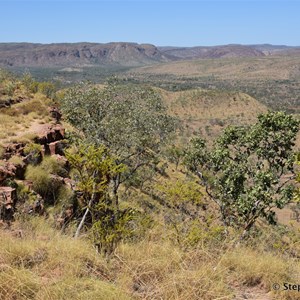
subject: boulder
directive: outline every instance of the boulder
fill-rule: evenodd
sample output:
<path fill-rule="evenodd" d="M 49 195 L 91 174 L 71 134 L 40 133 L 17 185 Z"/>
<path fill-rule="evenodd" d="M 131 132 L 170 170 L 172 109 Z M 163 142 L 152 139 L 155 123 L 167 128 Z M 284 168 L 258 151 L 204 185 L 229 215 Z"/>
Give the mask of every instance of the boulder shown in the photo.
<path fill-rule="evenodd" d="M 3 163 L 0 166 L 0 184 L 8 178 L 13 177 L 14 177 L 16 172 L 16 168 L 12 163 L 1 161 Z"/>
<path fill-rule="evenodd" d="M 22 164 L 15 164 L 15 168 L 16 168 L 15 172 L 15 176 L 17 179 L 24 180 L 25 176 L 26 168 L 26 164 L 24 163 Z"/>
<path fill-rule="evenodd" d="M 45 126 L 43 131 L 41 131 L 39 135 L 34 139 L 35 143 L 41 144 L 46 146 L 47 147 L 46 145 L 51 143 L 57 141 L 64 139 L 65 134 L 65 130 L 63 126 L 59 124 L 53 125 L 49 125 Z"/>
<path fill-rule="evenodd" d="M 52 156 L 57 154 L 58 155 L 64 155 L 64 151 L 63 151 L 65 146 L 63 142 L 59 141 L 54 141 L 56 142 L 49 143 L 49 146 L 48 144 L 50 155 Z"/>
<path fill-rule="evenodd" d="M 0 220 L 2 220 L 6 222 L 9 222 L 13 220 L 16 202 L 17 202 L 17 198 L 16 189 L 9 187 L 4 186 L 6 187 L 0 187 Z"/>
<path fill-rule="evenodd" d="M 50 112 L 51 116 L 57 121 L 55 122 L 59 122 L 61 119 L 62 115 L 58 108 L 56 107 L 51 107 Z"/>
<path fill-rule="evenodd" d="M 11 156 L 16 155 L 20 155 L 22 156 L 24 152 L 25 143 L 13 143 L 6 145 L 5 150 L 3 156 L 4 159 L 9 159 Z"/>

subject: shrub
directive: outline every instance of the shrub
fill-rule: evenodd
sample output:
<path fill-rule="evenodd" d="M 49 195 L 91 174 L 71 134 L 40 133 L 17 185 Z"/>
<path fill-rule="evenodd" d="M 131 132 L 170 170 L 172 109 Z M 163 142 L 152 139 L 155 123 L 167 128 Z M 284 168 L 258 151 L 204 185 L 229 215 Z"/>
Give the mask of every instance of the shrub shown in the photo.
<path fill-rule="evenodd" d="M 51 174 L 60 176 L 64 177 L 68 175 L 68 173 L 64 165 L 65 165 L 64 161 L 58 161 L 55 157 L 47 156 L 42 160 L 41 167 L 45 170 L 46 170 Z"/>
<path fill-rule="evenodd" d="M 12 156 L 9 160 L 9 162 L 10 162 L 15 165 L 25 166 L 24 165 L 23 159 L 19 156 L 17 155 Z"/>
<path fill-rule="evenodd" d="M 53 204 L 57 201 L 60 189 L 62 185 L 61 181 L 51 176 L 48 171 L 44 169 L 42 165 L 36 166 L 30 166 L 30 164 L 27 168 L 26 173 L 26 179 L 32 181 L 33 185 L 33 190 L 42 196 L 45 201 L 49 204 Z"/>
<path fill-rule="evenodd" d="M 28 162 L 34 165 L 36 165 L 41 162 L 42 158 L 41 156 L 42 150 L 42 146 L 38 144 L 32 143 L 28 143 L 24 148 L 24 154 L 28 156 L 27 157 Z"/>
<path fill-rule="evenodd" d="M 185 163 L 200 179 L 211 199 L 218 205 L 223 224 L 241 229 L 243 238 L 249 235 L 249 231 L 256 223 L 259 218 L 264 218 L 271 224 L 276 223 L 273 207 L 282 208 L 292 200 L 294 188 L 291 182 L 294 172 L 294 157 L 293 148 L 300 123 L 294 117 L 281 112 L 271 112 L 258 116 L 258 123 L 248 127 L 229 126 L 217 140 L 211 150 L 207 148 L 204 140 L 200 138 L 193 139 L 189 148 L 186 152 Z M 212 183 L 209 178 L 213 178 Z"/>
<path fill-rule="evenodd" d="M 24 102 L 19 105 L 18 104 L 18 109 L 21 114 L 26 115 L 31 114 L 29 113 L 34 112 L 36 113 L 40 116 L 46 116 L 48 113 L 46 105 L 39 100 L 35 99 L 32 99 L 32 100 Z"/>
<path fill-rule="evenodd" d="M 4 157 L 3 156 L 5 153 L 5 149 L 1 144 L 0 147 L 0 159 Z"/>

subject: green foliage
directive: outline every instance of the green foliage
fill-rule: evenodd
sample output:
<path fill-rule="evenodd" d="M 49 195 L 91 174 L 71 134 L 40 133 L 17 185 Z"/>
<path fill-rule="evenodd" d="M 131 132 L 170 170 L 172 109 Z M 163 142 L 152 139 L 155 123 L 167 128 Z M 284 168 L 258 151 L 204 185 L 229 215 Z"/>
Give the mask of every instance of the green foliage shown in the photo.
<path fill-rule="evenodd" d="M 177 182 L 169 182 L 163 185 L 161 184 L 157 184 L 156 187 L 159 191 L 163 193 L 163 197 L 168 204 L 174 208 L 178 208 L 187 204 L 187 203 L 191 203 L 197 205 L 203 204 L 202 195 L 199 185 L 194 182 L 188 182 L 180 180 L 175 181 Z"/>
<path fill-rule="evenodd" d="M 13 165 L 17 165 L 24 166 L 24 162 L 22 158 L 22 157 L 19 156 L 19 155 L 16 155 L 12 156 L 9 160 L 9 162 L 15 164 Z"/>
<path fill-rule="evenodd" d="M 85 134 L 86 139 L 93 143 L 98 145 L 103 144 L 109 148 L 116 157 L 116 164 L 125 164 L 127 167 L 127 172 L 114 176 L 114 192 L 116 196 L 120 184 L 128 179 L 140 168 L 157 160 L 157 154 L 166 143 L 171 134 L 175 129 L 175 120 L 169 116 L 159 93 L 152 88 L 144 86 L 118 84 L 114 82 L 110 82 L 106 87 L 102 89 L 87 85 L 76 86 L 68 90 L 62 100 L 62 110 L 66 118 L 77 128 Z"/>
<path fill-rule="evenodd" d="M 67 169 L 65 167 L 65 163 L 66 162 L 57 160 L 55 157 L 50 156 L 46 156 L 43 160 L 41 166 L 42 164 L 43 169 L 47 170 L 50 174 L 57 175 L 63 177 L 67 177 L 68 173 Z"/>
<path fill-rule="evenodd" d="M 108 149 L 104 146 L 95 147 L 95 145 L 85 144 L 76 146 L 72 149 L 66 151 L 66 157 L 73 169 L 73 177 L 77 183 L 76 185 L 77 189 L 84 193 L 84 198 L 86 199 L 86 203 L 91 199 L 93 194 L 100 193 L 103 197 L 107 192 L 108 186 L 111 180 L 111 177 L 124 171 L 124 165 L 117 165 L 114 158 L 110 154 Z"/>
<path fill-rule="evenodd" d="M 85 213 L 77 229 L 75 236 L 77 237 L 83 224 L 87 222 L 87 214 L 90 213 L 91 225 L 91 236 L 94 243 L 100 252 L 107 255 L 111 254 L 121 239 L 125 238 L 130 231 L 128 226 L 133 217 L 134 211 L 130 209 L 121 210 L 116 203 L 112 202 L 108 190 L 112 177 L 125 171 L 125 166 L 122 164 L 116 164 L 115 160 L 110 154 L 108 150 L 105 146 L 96 147 L 96 145 L 82 144 L 73 149 L 66 152 L 66 156 L 73 169 L 73 176 L 76 181 L 76 189 L 83 194 L 83 205 L 85 209 Z"/>
<path fill-rule="evenodd" d="M 33 185 L 33 190 L 37 193 L 41 195 L 47 204 L 53 204 L 60 200 L 60 196 L 62 192 L 63 188 L 63 184 L 61 180 L 58 176 L 67 176 L 67 171 L 64 167 L 63 163 L 59 162 L 53 157 L 45 157 L 39 166 L 27 166 L 26 173 L 25 175 L 26 179 L 32 181 Z M 29 148 L 31 149 L 39 148 L 34 144 Z"/>
<path fill-rule="evenodd" d="M 33 190 L 37 193 L 40 194 L 47 204 L 53 204 L 57 202 L 60 190 L 62 186 L 62 182 L 58 179 L 51 176 L 48 171 L 43 165 L 33 166 L 29 165 L 27 168 L 25 178 L 28 180 L 32 181 L 33 186 Z"/>
<path fill-rule="evenodd" d="M 183 236 L 183 244 L 187 247 L 192 247 L 196 246 L 199 242 L 201 242 L 205 244 L 213 243 L 215 244 L 220 241 L 223 241 L 225 231 L 224 227 L 217 224 L 205 224 L 201 223 L 198 219 L 192 221 L 188 229 Z"/>
<path fill-rule="evenodd" d="M 17 87 L 17 85 L 15 81 L 6 81 L 5 85 L 4 86 L 4 90 L 5 94 L 11 97 L 13 96 L 15 91 Z"/>
<path fill-rule="evenodd" d="M 130 236 L 132 232 L 132 228 L 130 227 L 130 223 L 135 217 L 135 211 L 132 209 L 126 209 L 122 210 L 118 209 L 114 209 L 107 205 L 100 203 L 95 207 L 94 212 L 94 216 L 95 220 L 93 223 L 91 230 L 91 237 L 99 252 L 108 256 L 113 253 L 117 246 L 120 241 L 128 236 Z"/>
<path fill-rule="evenodd" d="M 172 118 L 168 116 L 160 96 L 153 88 L 130 85 L 118 85 L 111 83 L 103 89 L 87 86 L 77 86 L 69 90 L 66 94 L 62 102 L 62 108 L 66 116 L 70 121 L 74 125 L 85 133 L 87 138 L 99 143 L 104 144 L 113 150 L 117 154 L 121 156 L 138 151 L 142 146 L 143 150 L 146 147 L 154 150 L 160 146 L 159 142 L 163 142 L 173 130 L 174 123 Z"/>
<path fill-rule="evenodd" d="M 184 152 L 182 148 L 174 145 L 173 145 L 166 150 L 166 155 L 170 162 L 175 163 L 177 169 L 180 162 L 184 155 Z"/>
<path fill-rule="evenodd" d="M 23 84 L 27 91 L 33 92 L 32 91 L 32 86 L 34 83 L 35 82 L 32 76 L 29 72 L 25 71 L 21 79 L 21 83 Z"/>
<path fill-rule="evenodd" d="M 42 150 L 42 146 L 39 144 L 32 143 L 28 143 L 24 148 L 24 154 L 26 155 L 31 154 L 35 155 L 39 154 Z"/>
<path fill-rule="evenodd" d="M 54 84 L 50 82 L 39 82 L 37 87 L 37 91 L 43 94 L 47 97 L 53 99 L 55 96 L 56 88 Z"/>
<path fill-rule="evenodd" d="M 199 241 L 205 242 L 211 239 L 214 239 L 214 235 L 209 238 L 212 223 L 207 221 L 209 214 L 206 210 L 206 203 L 202 196 L 201 187 L 195 181 L 178 180 L 174 182 L 167 182 L 164 184 L 158 184 L 154 187 L 159 191 L 159 196 L 164 206 L 164 218 L 165 224 L 171 233 L 170 239 L 176 242 L 180 246 L 184 248 L 196 245 Z"/>
<path fill-rule="evenodd" d="M 128 175 L 128 179 L 124 182 L 124 185 L 127 190 L 132 187 L 138 189 L 143 190 L 146 184 L 151 182 L 155 179 L 155 175 L 157 174 L 155 167 L 153 164 L 149 164 L 144 166 L 142 167 L 144 168 L 140 168 L 135 172 L 129 176 Z M 125 170 L 123 176 L 126 176 L 126 174 L 130 174 L 130 170 Z"/>
<path fill-rule="evenodd" d="M 258 116 L 258 121 L 255 125 L 248 127 L 227 127 L 210 151 L 206 147 L 205 142 L 199 138 L 192 140 L 190 147 L 187 151 L 185 162 L 189 169 L 198 175 L 205 185 L 209 195 L 219 206 L 223 221 L 225 225 L 241 226 L 245 231 L 249 231 L 259 217 L 264 217 L 270 223 L 275 223 L 275 214 L 271 209 L 275 207 L 282 208 L 293 198 L 293 186 L 289 185 L 292 176 L 283 177 L 287 174 L 293 174 L 294 157 L 292 150 L 299 127 L 299 122 L 291 116 L 281 112 L 271 112 Z"/>

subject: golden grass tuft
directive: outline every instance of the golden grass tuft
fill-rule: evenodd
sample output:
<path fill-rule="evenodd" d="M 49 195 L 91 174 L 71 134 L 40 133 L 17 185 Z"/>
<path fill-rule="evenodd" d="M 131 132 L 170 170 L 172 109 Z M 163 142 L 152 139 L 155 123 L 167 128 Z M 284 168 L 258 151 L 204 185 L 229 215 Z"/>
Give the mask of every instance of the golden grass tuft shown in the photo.
<path fill-rule="evenodd" d="M 127 295 L 118 289 L 113 283 L 113 278 L 107 267 L 107 262 L 98 255 L 95 250 L 90 244 L 83 240 L 76 240 L 54 229 L 42 219 L 38 218 L 33 218 L 28 221 L 20 223 L 15 230 L 13 236 L 7 232 L 0 231 L 1 244 L 0 253 L 0 299 L 49 299 L 53 300 L 70 299 L 130 299 Z"/>
<path fill-rule="evenodd" d="M 216 247 L 212 242 L 209 246 L 199 243 L 198 247 L 184 250 L 176 246 L 166 239 L 161 227 L 155 229 L 140 242 L 130 243 L 122 243 L 112 257 L 108 260 L 97 254 L 89 240 L 84 237 L 76 240 L 70 235 L 64 234 L 54 228 L 46 221 L 39 217 L 14 222 L 12 231 L 0 230 L 1 245 L 0 250 L 0 299 L 36 299 L 40 300 L 77 299 L 174 299 L 178 300 L 193 299 L 211 300 L 216 299 L 236 299 L 247 290 L 252 292 L 252 299 L 261 299 L 261 294 L 266 297 L 262 299 L 299 299 L 299 295 L 292 291 L 272 291 L 272 283 L 278 283 L 282 285 L 285 282 L 298 284 L 300 269 L 299 262 L 287 256 L 276 254 L 248 246 L 241 245 L 236 247 L 225 243 Z"/>

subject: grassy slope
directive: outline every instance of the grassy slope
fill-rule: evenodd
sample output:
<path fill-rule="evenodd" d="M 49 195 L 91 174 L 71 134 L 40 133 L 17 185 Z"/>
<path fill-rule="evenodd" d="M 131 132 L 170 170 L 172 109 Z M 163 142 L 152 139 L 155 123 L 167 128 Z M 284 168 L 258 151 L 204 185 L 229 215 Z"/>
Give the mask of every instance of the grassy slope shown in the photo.
<path fill-rule="evenodd" d="M 223 129 L 230 125 L 245 125 L 254 123 L 258 115 L 267 111 L 267 107 L 257 101 L 253 98 L 246 94 L 238 92 L 227 92 L 216 90 L 194 89 L 196 90 L 192 90 L 177 92 L 169 92 L 162 90 L 162 94 L 165 101 L 171 114 L 177 116 L 183 123 L 183 131 L 182 138 L 187 141 L 192 135 L 199 134 L 208 140 L 212 140 L 218 136 Z"/>
<path fill-rule="evenodd" d="M 27 142 L 33 139 L 35 135 L 32 130 L 35 126 L 49 122 L 53 119 L 49 115 L 48 108 L 53 102 L 44 95 L 40 93 L 32 93 L 27 90 L 21 82 L 14 78 L 0 82 L 0 144 L 5 145 L 12 142 Z M 3 103 L 11 102 L 9 106 L 4 107 Z"/>
<path fill-rule="evenodd" d="M 285 282 L 296 283 L 300 274 L 300 266 L 298 260 L 290 258 L 279 251 L 268 251 L 264 248 L 270 247 L 277 242 L 273 235 L 269 241 L 257 240 L 253 246 L 242 246 L 233 248 L 231 243 L 212 241 L 209 245 L 201 244 L 197 248 L 184 250 L 164 239 L 164 228 L 157 226 L 139 242 L 122 244 L 108 262 L 96 253 L 92 246 L 84 237 L 79 240 L 75 240 L 67 234 L 63 234 L 49 226 L 44 219 L 35 218 L 14 223 L 14 230 L 9 232 L 0 230 L 1 245 L 0 252 L 0 298 L 8 300 L 13 299 L 38 299 L 42 300 L 83 299 L 201 299 L 245 299 L 243 295 L 247 295 L 248 299 L 299 299 L 298 292 L 271 292 L 273 283 L 281 283 Z"/>

